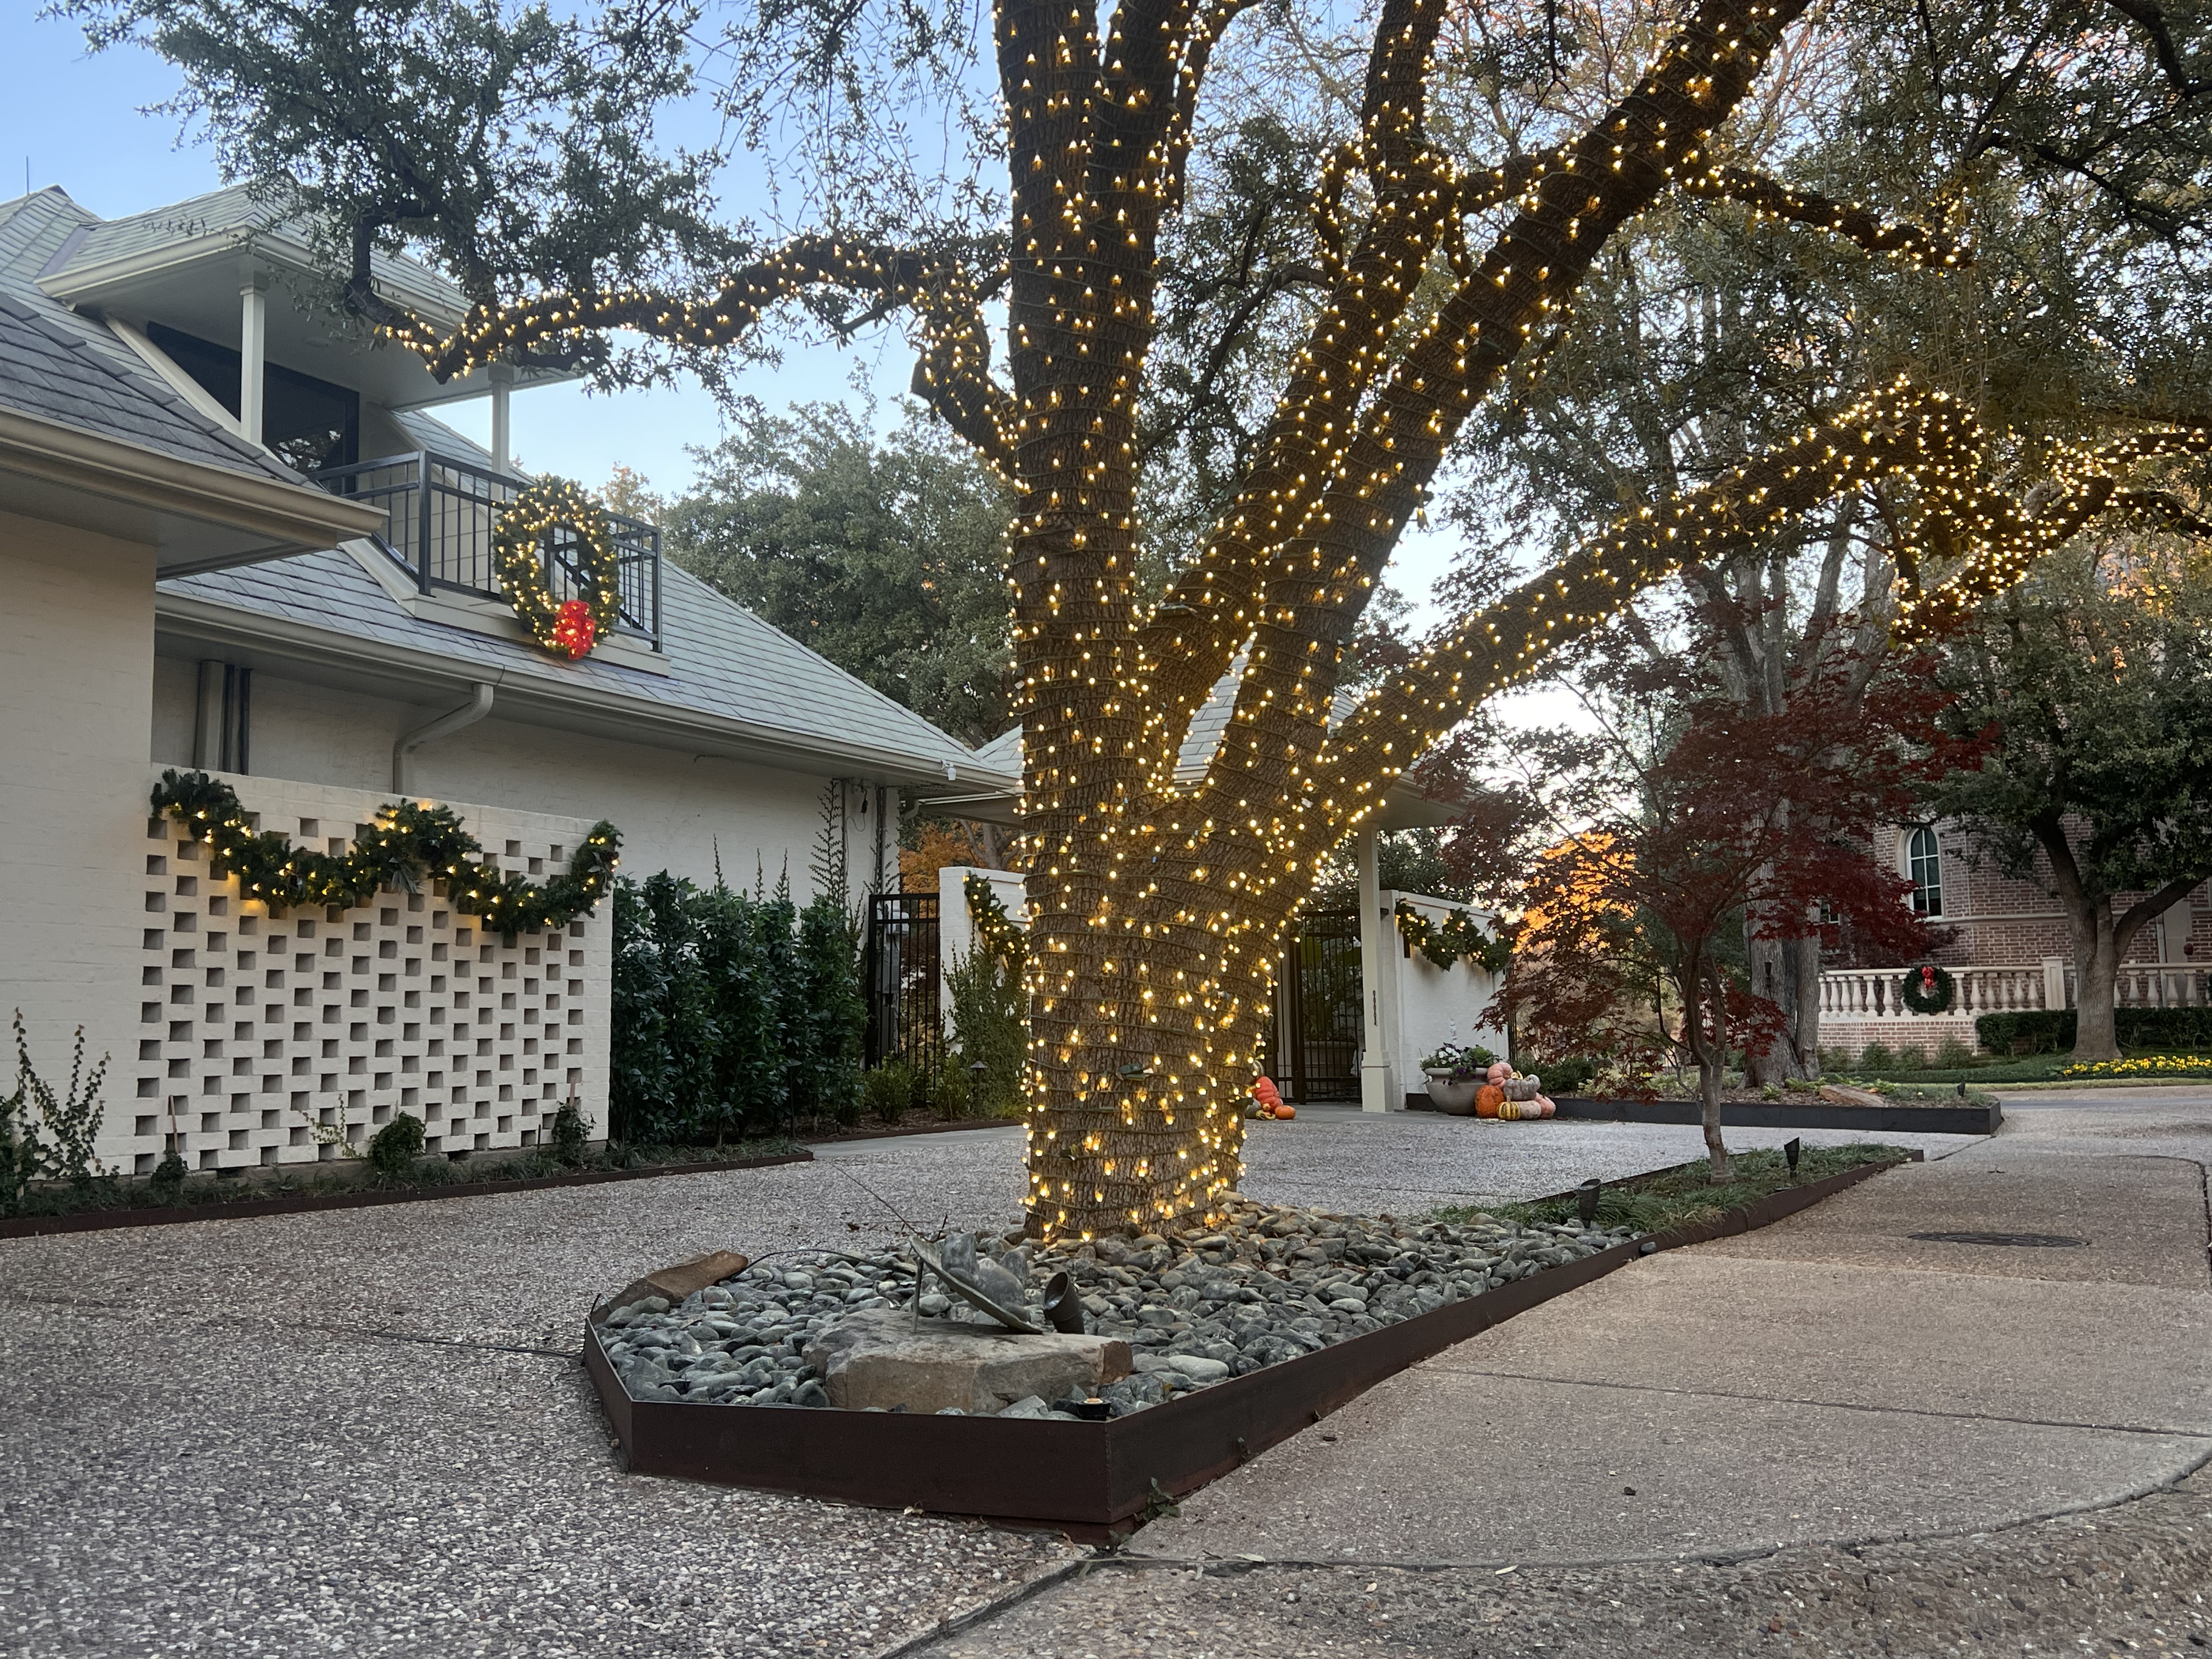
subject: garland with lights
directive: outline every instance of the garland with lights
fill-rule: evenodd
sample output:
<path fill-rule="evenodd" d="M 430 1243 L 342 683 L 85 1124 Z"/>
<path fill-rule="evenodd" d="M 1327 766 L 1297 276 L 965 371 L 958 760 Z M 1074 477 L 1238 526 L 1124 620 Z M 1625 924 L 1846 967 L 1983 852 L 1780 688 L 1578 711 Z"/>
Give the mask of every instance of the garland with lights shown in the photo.
<path fill-rule="evenodd" d="M 301 905 L 348 909 L 367 905 L 385 888 L 416 891 L 425 878 L 443 882 L 455 910 L 482 916 L 486 928 L 513 943 L 519 933 L 564 927 L 576 916 L 590 914 L 608 890 L 618 860 L 620 836 L 605 820 L 593 825 L 562 872 L 540 884 L 496 866 L 450 807 L 397 801 L 378 809 L 374 821 L 343 855 L 295 848 L 277 831 L 257 831 L 234 788 L 203 772 L 167 769 L 150 796 L 154 812 L 175 819 L 191 839 L 209 843 L 219 870 L 238 878 L 241 897 L 264 903 L 273 916 Z"/>
<path fill-rule="evenodd" d="M 1434 921 L 1403 897 L 1395 906 L 1394 915 L 1397 929 L 1408 944 L 1437 968 L 1447 969 L 1463 957 L 1492 976 L 1504 972 L 1510 959 L 1510 946 L 1504 939 L 1491 936 L 1470 912 L 1455 908 L 1441 922 Z"/>
<path fill-rule="evenodd" d="M 1900 1002 L 1915 1014 L 1931 1016 L 1950 1012 L 1956 1004 L 1957 992 L 1954 977 L 1939 964 L 1924 964 L 1903 975 L 1898 988 Z"/>
<path fill-rule="evenodd" d="M 1018 965 L 1027 960 L 1029 939 L 1026 931 L 1012 919 L 991 883 L 986 878 L 971 873 L 963 878 L 963 895 L 975 935 L 993 955 L 1002 961 Z"/>
<path fill-rule="evenodd" d="M 518 617 L 543 647 L 571 660 L 585 657 L 618 619 L 620 565 L 609 515 L 578 483 L 551 477 L 530 485 L 499 512 L 494 529 L 495 561 L 499 581 Z M 574 537 L 576 571 L 584 592 L 562 601 L 556 599 L 548 583 L 548 538 L 564 528 Z"/>

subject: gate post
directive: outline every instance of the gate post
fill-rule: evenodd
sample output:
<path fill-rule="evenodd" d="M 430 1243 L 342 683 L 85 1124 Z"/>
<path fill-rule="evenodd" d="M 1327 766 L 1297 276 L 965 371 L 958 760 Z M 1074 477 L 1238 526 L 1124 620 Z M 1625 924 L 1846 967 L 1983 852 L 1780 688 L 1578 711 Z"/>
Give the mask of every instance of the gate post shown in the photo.
<path fill-rule="evenodd" d="M 1396 930 L 1380 888 L 1376 831 L 1371 825 L 1360 829 L 1357 839 L 1361 992 L 1364 1036 L 1361 1080 L 1361 1103 L 1363 1111 L 1379 1112 L 1404 1109 L 1405 1090 L 1400 1075 L 1395 939 Z"/>

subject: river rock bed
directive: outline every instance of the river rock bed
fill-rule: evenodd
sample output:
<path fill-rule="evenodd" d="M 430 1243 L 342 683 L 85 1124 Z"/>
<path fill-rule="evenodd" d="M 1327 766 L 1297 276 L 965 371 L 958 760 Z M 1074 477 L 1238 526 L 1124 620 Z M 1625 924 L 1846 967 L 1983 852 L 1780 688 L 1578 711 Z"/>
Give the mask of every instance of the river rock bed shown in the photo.
<path fill-rule="evenodd" d="M 1626 1242 L 1629 1231 L 1514 1223 L 1481 1215 L 1460 1224 L 1348 1216 L 1238 1201 L 1215 1233 L 1109 1239 L 1038 1250 L 1018 1232 L 976 1235 L 978 1249 L 1028 1280 L 1030 1309 L 1040 1324 L 1042 1287 L 1056 1271 L 1067 1271 L 1081 1295 L 1091 1331 L 1131 1344 L 1135 1373 L 1099 1391 L 1117 1416 L 1279 1363 Z M 915 1258 L 902 1246 L 866 1255 L 801 1250 L 764 1260 L 673 1306 L 656 1296 L 608 1313 L 600 1335 L 609 1358 L 632 1399 L 828 1407 L 828 1393 L 802 1355 L 811 1338 L 857 1309 L 910 1305 L 916 1288 Z M 962 1317 L 967 1310 L 933 1285 L 920 1300 L 923 1316 Z M 1066 1415 L 1034 1396 L 1009 1407 L 1004 1415 L 1056 1418 Z"/>

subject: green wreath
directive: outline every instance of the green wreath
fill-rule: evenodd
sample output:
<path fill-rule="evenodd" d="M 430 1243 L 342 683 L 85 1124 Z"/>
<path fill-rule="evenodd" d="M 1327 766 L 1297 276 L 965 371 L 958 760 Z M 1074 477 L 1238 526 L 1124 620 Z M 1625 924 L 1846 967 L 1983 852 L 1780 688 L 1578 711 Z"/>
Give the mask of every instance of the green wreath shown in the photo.
<path fill-rule="evenodd" d="M 1899 982 L 1899 996 L 1903 1005 L 1916 1014 L 1933 1016 L 1949 1012 L 1956 1004 L 1956 983 L 1953 975 L 1942 967 L 1929 963 L 1907 971 Z"/>
<path fill-rule="evenodd" d="M 528 487 L 499 512 L 494 532 L 495 564 L 500 583 L 516 614 L 535 639 L 548 650 L 574 661 L 587 654 L 618 619 L 620 563 L 608 514 L 580 486 L 562 478 L 547 478 Z M 567 600 L 556 599 L 549 586 L 541 548 L 547 536 L 563 527 L 574 533 L 581 593 Z"/>

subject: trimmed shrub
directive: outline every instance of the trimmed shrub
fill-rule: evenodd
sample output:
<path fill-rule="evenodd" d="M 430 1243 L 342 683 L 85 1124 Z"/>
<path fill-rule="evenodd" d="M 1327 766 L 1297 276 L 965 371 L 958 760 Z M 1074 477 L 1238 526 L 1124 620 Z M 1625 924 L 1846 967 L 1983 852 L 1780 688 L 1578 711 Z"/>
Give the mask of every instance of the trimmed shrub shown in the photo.
<path fill-rule="evenodd" d="M 914 1103 L 916 1077 L 914 1069 L 904 1062 L 892 1060 L 868 1070 L 861 1077 L 860 1095 L 866 1109 L 885 1124 L 896 1124 Z"/>
<path fill-rule="evenodd" d="M 2212 1006 L 2156 1008 L 2119 1008 L 2115 1011 L 2116 1040 L 2124 1049 L 2178 1050 L 2212 1048 Z M 2075 1010 L 2025 1011 L 1984 1015 L 1975 1020 L 1978 1037 L 1984 1049 L 1996 1054 L 2057 1053 L 2072 1049 L 2077 1038 Z"/>
<path fill-rule="evenodd" d="M 1872 1074 L 1897 1068 L 1897 1059 L 1889 1048 L 1881 1042 L 1868 1043 L 1863 1050 L 1858 1061 L 1858 1069 L 1864 1073 Z"/>
<path fill-rule="evenodd" d="M 833 896 L 825 895 L 799 912 L 782 882 L 773 895 L 706 888 L 663 872 L 638 882 L 617 879 L 609 1139 L 635 1145 L 696 1145 L 787 1129 L 799 1115 L 825 1112 L 848 1123 L 856 1117 L 865 1015 L 855 927 Z"/>
<path fill-rule="evenodd" d="M 374 1174 L 383 1179 L 395 1181 L 405 1180 L 424 1148 L 424 1125 L 419 1118 L 404 1111 L 396 1115 L 370 1139 L 368 1158 Z"/>
<path fill-rule="evenodd" d="M 969 1090 L 967 1110 L 977 1115 L 1018 1116 L 1024 1110 L 1026 1060 L 1029 1034 L 1020 963 L 1008 957 L 979 948 L 953 961 L 944 971 L 957 1066 L 964 1071 L 980 1060 L 986 1068 L 979 1085 Z"/>
<path fill-rule="evenodd" d="M 1601 1066 L 1597 1060 L 1586 1057 L 1571 1057 L 1554 1061 L 1541 1063 L 1534 1068 L 1541 1088 L 1547 1095 L 1574 1094 L 1581 1092 L 1600 1072 Z"/>
<path fill-rule="evenodd" d="M 588 1143 L 588 1127 L 577 1102 L 572 1098 L 563 1103 L 554 1118 L 547 1144 L 551 1155 L 558 1163 L 572 1168 L 580 1166 L 586 1159 Z"/>
<path fill-rule="evenodd" d="M 1955 1036 L 1947 1036 L 1939 1042 L 1936 1053 L 1936 1063 L 1940 1068 L 1958 1069 L 1972 1066 L 1975 1060 L 1975 1051 Z"/>

